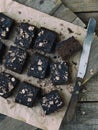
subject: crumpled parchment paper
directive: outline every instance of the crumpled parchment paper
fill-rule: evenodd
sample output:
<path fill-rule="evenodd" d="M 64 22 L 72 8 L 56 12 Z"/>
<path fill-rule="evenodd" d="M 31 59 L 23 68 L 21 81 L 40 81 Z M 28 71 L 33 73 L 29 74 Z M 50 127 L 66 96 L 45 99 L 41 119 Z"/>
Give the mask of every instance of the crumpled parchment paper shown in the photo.
<path fill-rule="evenodd" d="M 11 0 L 0 0 L 0 12 L 2 12 L 8 16 L 12 18 L 18 22 L 20 22 L 24 21 L 37 26 L 38 27 L 43 26 L 50 29 L 55 31 L 60 34 L 62 40 L 72 36 L 73 35 L 80 41 L 81 45 L 85 36 L 86 31 L 80 27 L 67 22 L 56 18 L 48 15 L 44 13 L 40 12 L 36 10 L 18 3 Z M 62 86 L 58 86 L 58 88 L 62 88 L 63 89 L 62 94 L 64 98 L 65 102 L 65 107 L 58 111 L 50 115 L 46 116 L 45 116 L 40 104 L 38 104 L 35 106 L 31 108 L 18 104 L 14 102 L 15 98 L 14 96 L 11 97 L 7 99 L 0 97 L 0 113 L 1 113 L 16 119 L 21 120 L 27 123 L 42 129 L 45 130 L 58 130 L 60 126 L 61 122 L 63 118 L 71 95 L 67 89 L 68 85 L 64 85 Z M 21 75 L 10 71 L 5 69 L 5 71 L 10 73 L 23 80 L 27 79 L 26 80 L 26 82 L 29 78 L 28 79 L 27 75 Z M 73 68 L 73 77 L 77 76 L 76 75 L 77 70 Z M 73 59 L 77 58 L 77 63 L 79 60 L 79 54 L 78 54 L 71 59 Z M 30 83 L 34 84 L 35 80 L 35 79 L 32 78 Z M 52 87 L 50 83 L 50 87 L 49 85 L 46 86 L 46 90 Z M 70 33 L 68 30 L 69 27 L 71 29 L 73 33 Z M 37 85 L 38 87 L 38 84 Z"/>

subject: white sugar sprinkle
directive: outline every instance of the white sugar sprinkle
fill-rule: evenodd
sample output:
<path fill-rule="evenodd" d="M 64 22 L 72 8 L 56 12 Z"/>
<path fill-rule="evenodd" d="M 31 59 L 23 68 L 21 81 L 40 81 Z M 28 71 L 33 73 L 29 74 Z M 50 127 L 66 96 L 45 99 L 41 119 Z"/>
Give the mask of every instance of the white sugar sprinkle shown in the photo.
<path fill-rule="evenodd" d="M 14 76 L 12 79 L 11 77 L 11 81 L 14 82 L 15 80 Z"/>

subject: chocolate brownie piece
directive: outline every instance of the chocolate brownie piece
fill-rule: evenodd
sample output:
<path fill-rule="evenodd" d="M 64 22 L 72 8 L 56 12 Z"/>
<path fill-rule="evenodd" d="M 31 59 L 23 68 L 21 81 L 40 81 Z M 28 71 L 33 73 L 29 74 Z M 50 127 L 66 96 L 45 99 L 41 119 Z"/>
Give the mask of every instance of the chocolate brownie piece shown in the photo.
<path fill-rule="evenodd" d="M 30 67 L 28 71 L 28 75 L 31 76 L 42 79 L 46 77 L 44 76 L 46 76 L 49 63 L 49 60 L 45 57 L 42 55 L 35 53 L 33 57 L 32 56 L 32 61 Z"/>
<path fill-rule="evenodd" d="M 5 45 L 0 41 L 0 64 L 2 61 L 5 49 Z"/>
<path fill-rule="evenodd" d="M 64 59 L 66 59 L 73 55 L 73 54 L 77 52 L 81 49 L 82 49 L 82 47 L 78 40 L 76 40 L 73 36 L 71 37 L 66 40 L 62 41 L 58 44 L 57 49 L 56 49 L 59 55 Z"/>
<path fill-rule="evenodd" d="M 5 67 L 9 69 L 18 73 L 21 73 L 23 69 L 23 68 L 27 55 L 26 51 L 20 48 L 13 46 L 11 46 L 8 52 L 8 54 L 6 58 L 5 65 Z"/>
<path fill-rule="evenodd" d="M 40 97 L 38 97 L 41 90 L 39 89 L 41 88 L 35 87 L 35 86 L 25 82 L 22 82 L 20 85 L 20 87 L 17 95 L 15 99 L 16 102 L 27 106 L 30 107 L 32 107 L 36 99 L 38 98 Z"/>
<path fill-rule="evenodd" d="M 0 96 L 5 97 L 3 98 L 7 98 L 12 95 L 12 93 L 14 89 L 15 88 L 18 81 L 15 77 L 7 73 L 3 72 L 1 73 L 0 74 Z"/>
<path fill-rule="evenodd" d="M 0 13 L 0 38 L 7 39 L 9 35 L 9 34 L 14 22 L 14 20 L 13 20 L 7 16 L 2 13 Z"/>
<path fill-rule="evenodd" d="M 56 111 L 64 106 L 64 103 L 58 91 L 56 90 L 55 90 L 51 92 L 42 97 L 42 99 L 40 101 L 42 107 L 46 115 L 47 115 Z"/>
<path fill-rule="evenodd" d="M 66 62 L 57 62 L 55 63 L 51 63 L 50 67 L 50 71 L 51 79 L 53 83 L 53 84 L 58 85 L 64 84 L 67 83 L 69 75 L 68 72 L 68 64 L 67 66 Z"/>
<path fill-rule="evenodd" d="M 48 29 L 42 27 L 39 32 L 37 38 L 36 38 L 34 47 L 39 50 L 41 50 L 47 53 L 50 53 L 52 50 L 54 46 L 55 40 L 56 42 L 57 34 L 57 33 Z"/>
<path fill-rule="evenodd" d="M 17 35 L 15 40 L 15 44 L 17 44 L 17 45 L 26 49 L 28 49 L 33 42 L 35 37 L 36 31 L 36 27 L 31 25 L 27 23 L 21 23 L 18 28 L 17 31 Z"/>

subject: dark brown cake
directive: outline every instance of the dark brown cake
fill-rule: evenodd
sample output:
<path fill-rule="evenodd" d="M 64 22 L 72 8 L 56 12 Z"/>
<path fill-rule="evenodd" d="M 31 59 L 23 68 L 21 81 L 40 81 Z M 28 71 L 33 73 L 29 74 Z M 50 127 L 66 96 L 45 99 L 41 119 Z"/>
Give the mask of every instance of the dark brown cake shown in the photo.
<path fill-rule="evenodd" d="M 82 50 L 82 47 L 78 40 L 76 40 L 73 36 L 71 37 L 66 40 L 62 41 L 59 43 L 58 44 L 56 50 L 57 52 L 62 58 L 63 59 L 69 58 L 71 56 L 75 53 L 79 51 L 81 48 Z"/>
<path fill-rule="evenodd" d="M 41 100 L 40 101 L 40 102 L 45 114 L 47 115 L 52 113 L 56 111 L 64 106 L 64 103 L 58 91 L 59 90 L 55 90 L 53 91 L 52 91 L 49 93 L 43 96 Z"/>

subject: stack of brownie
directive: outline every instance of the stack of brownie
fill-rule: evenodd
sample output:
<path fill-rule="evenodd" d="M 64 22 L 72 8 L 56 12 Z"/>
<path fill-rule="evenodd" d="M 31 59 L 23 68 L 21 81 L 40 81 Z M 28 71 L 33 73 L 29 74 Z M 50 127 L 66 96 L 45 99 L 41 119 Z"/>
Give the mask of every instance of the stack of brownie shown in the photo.
<path fill-rule="evenodd" d="M 57 44 L 57 48 L 56 46 L 58 35 L 57 33 L 51 30 L 42 27 L 39 29 L 33 25 L 31 25 L 27 23 L 20 23 L 18 26 L 17 30 L 17 34 L 14 42 L 15 44 L 16 45 L 11 45 L 7 53 L 4 64 L 6 69 L 9 69 L 10 71 L 14 71 L 15 73 L 22 74 L 24 73 L 24 67 L 26 63 L 28 56 L 29 51 L 27 51 L 33 47 L 36 51 L 33 55 L 32 55 L 29 67 L 28 66 L 27 73 L 28 77 L 34 77 L 43 80 L 48 76 L 50 75 L 51 80 L 54 86 L 55 85 L 60 85 L 65 84 L 68 82 L 69 78 L 69 69 L 68 65 L 65 61 L 65 59 L 69 58 L 73 54 L 81 49 L 81 46 L 79 42 L 73 37 L 70 38 Z M 25 81 L 24 81 L 20 83 L 16 98 L 15 99 L 16 102 L 26 106 L 31 107 L 38 101 L 40 102 L 45 113 L 45 114 L 49 114 L 55 111 L 56 111 L 64 106 L 64 102 L 58 90 L 51 91 L 50 93 L 43 95 L 42 94 L 42 90 L 38 87 Z M 17 88 L 17 84 L 20 80 L 10 74 L 5 72 L 1 72 L 0 75 L 0 96 L 6 98 L 10 97 L 13 93 L 15 88 Z M 11 30 L 15 22 L 12 19 L 1 13 L 0 14 L 0 38 L 3 39 L 7 39 L 11 34 Z M 51 53 L 55 53 L 54 50 L 62 57 L 62 61 L 57 62 L 53 62 L 51 58 L 51 60 L 44 54 Z M 5 45 L 1 42 L 0 43 L 0 63 L 3 64 L 2 60 L 3 58 L 4 50 L 6 49 Z M 41 53 L 44 52 L 43 54 Z"/>

